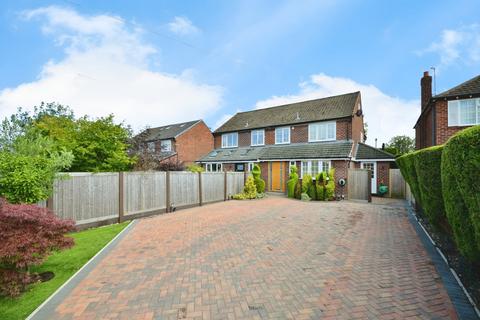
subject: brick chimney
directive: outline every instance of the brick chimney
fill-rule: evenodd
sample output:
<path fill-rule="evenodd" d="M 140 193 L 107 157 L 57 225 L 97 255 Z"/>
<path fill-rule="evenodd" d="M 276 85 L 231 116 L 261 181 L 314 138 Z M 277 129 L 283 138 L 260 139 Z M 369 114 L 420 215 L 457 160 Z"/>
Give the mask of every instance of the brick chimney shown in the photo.
<path fill-rule="evenodd" d="M 425 71 L 422 78 L 421 79 L 421 110 L 423 111 L 426 107 L 428 103 L 430 98 L 432 97 L 432 77 L 430 76 L 428 71 Z"/>

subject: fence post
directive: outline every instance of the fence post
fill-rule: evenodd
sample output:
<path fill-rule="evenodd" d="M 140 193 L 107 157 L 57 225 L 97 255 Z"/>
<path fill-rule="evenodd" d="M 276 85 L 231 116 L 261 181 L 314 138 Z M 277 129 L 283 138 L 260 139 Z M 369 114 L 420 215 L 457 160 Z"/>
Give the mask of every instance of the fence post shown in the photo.
<path fill-rule="evenodd" d="M 368 178 L 367 180 L 368 184 L 367 182 L 368 188 L 368 201 L 369 203 L 372 202 L 371 187 L 372 173 L 369 169 L 368 171 Z"/>
<path fill-rule="evenodd" d="M 224 174 L 224 201 L 228 200 L 227 199 L 227 172 L 225 169 Z"/>
<path fill-rule="evenodd" d="M 170 171 L 166 171 L 166 213 L 170 212 L 170 205 L 171 207 L 170 198 Z"/>
<path fill-rule="evenodd" d="M 199 206 L 202 206 L 203 199 L 202 198 L 202 173 L 200 172 L 198 172 L 199 182 Z"/>
<path fill-rule="evenodd" d="M 119 204 L 118 221 L 120 224 L 123 220 L 124 214 L 124 172 L 119 172 Z"/>

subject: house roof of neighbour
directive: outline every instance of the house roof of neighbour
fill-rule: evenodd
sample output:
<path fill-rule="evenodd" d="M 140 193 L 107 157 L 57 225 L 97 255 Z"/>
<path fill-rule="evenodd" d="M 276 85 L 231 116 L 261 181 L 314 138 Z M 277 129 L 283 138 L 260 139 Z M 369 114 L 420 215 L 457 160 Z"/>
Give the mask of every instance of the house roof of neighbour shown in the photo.
<path fill-rule="evenodd" d="M 476 95 L 480 94 L 480 75 L 477 76 L 458 85 L 437 95 L 434 96 L 433 99 L 450 97 L 455 96 L 461 96 Z"/>
<path fill-rule="evenodd" d="M 386 160 L 386 159 L 390 160 L 394 160 L 395 159 L 394 155 L 391 154 L 385 151 L 368 145 L 363 143 L 359 143 L 357 147 L 355 158 L 357 160 L 363 160 L 367 159 L 371 160 L 380 159 Z"/>
<path fill-rule="evenodd" d="M 146 130 L 139 134 L 139 137 L 143 135 L 142 140 L 145 141 L 154 141 L 159 140 L 170 139 L 174 138 L 178 136 L 192 127 L 198 123 L 203 120 L 196 120 L 192 121 L 167 125 L 159 127 L 151 128 L 146 129 Z"/>
<path fill-rule="evenodd" d="M 236 114 L 214 132 L 216 133 L 227 132 L 274 126 L 325 120 L 342 118 L 352 116 L 355 108 L 355 105 L 360 95 L 360 91 L 351 93 L 289 104 L 267 108 L 244 112 L 240 112 Z"/>
<path fill-rule="evenodd" d="M 226 149 L 216 149 L 211 152 L 199 160 L 199 162 L 219 162 L 269 160 L 309 159 L 345 159 L 349 158 L 353 143 L 352 141 L 337 141 L 333 142 L 302 143 L 283 145 L 275 145 L 259 147 L 245 147 Z"/>

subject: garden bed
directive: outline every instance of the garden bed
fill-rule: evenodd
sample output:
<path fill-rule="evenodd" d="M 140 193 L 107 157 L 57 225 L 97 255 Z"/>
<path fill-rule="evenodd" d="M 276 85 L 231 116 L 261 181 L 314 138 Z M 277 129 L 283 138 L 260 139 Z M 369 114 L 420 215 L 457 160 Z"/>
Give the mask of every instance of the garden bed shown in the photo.
<path fill-rule="evenodd" d="M 99 251 L 113 238 L 128 225 L 128 222 L 96 228 L 74 233 L 69 235 L 75 239 L 75 246 L 67 250 L 52 254 L 42 265 L 36 267 L 32 267 L 30 271 L 41 273 L 50 271 L 54 273 L 54 277 L 49 281 L 34 284 L 18 298 L 10 298 L 0 297 L 0 319 L 5 320 L 9 320 L 24 319 L 41 304 Z"/>

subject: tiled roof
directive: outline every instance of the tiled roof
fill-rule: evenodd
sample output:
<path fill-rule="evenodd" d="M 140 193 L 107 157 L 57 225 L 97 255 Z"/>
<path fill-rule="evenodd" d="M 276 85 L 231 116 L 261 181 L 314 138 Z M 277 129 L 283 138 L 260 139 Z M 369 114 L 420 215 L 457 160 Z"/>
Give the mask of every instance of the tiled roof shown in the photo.
<path fill-rule="evenodd" d="M 245 112 L 238 113 L 217 129 L 216 133 L 242 130 L 299 123 L 332 119 L 336 119 L 345 117 L 352 116 L 355 104 L 361 92 L 355 92 L 346 94 L 318 99 L 261 109 Z"/>
<path fill-rule="evenodd" d="M 142 140 L 146 142 L 149 141 L 154 141 L 159 140 L 170 139 L 174 138 L 183 132 L 187 130 L 202 120 L 196 120 L 182 123 L 172 124 L 154 128 L 150 128 L 139 134 L 137 137 L 142 137 Z"/>
<path fill-rule="evenodd" d="M 368 145 L 363 143 L 359 143 L 357 147 L 355 158 L 358 160 L 367 159 L 390 159 L 394 160 L 395 159 L 394 155 L 382 150 Z"/>
<path fill-rule="evenodd" d="M 318 158 L 322 159 L 335 158 L 349 158 L 353 142 L 351 141 L 337 141 L 333 142 L 305 143 L 282 145 L 272 145 L 261 147 L 245 147 L 226 149 L 218 149 L 214 150 L 199 160 L 199 162 L 213 162 L 236 161 L 274 160 L 287 159 L 313 159 Z"/>
<path fill-rule="evenodd" d="M 441 98 L 455 96 L 466 96 L 471 95 L 480 94 L 480 75 L 477 76 L 458 85 L 433 97 L 434 99 L 437 98 Z"/>

